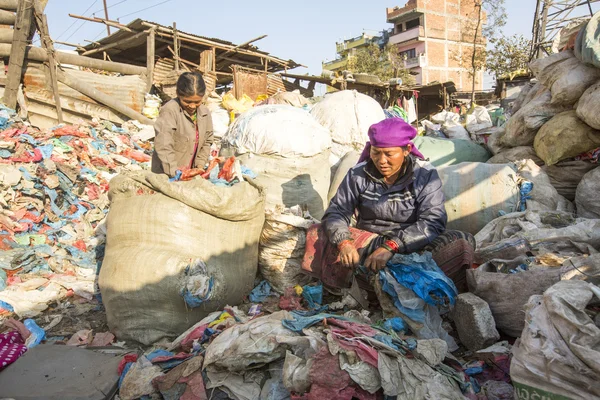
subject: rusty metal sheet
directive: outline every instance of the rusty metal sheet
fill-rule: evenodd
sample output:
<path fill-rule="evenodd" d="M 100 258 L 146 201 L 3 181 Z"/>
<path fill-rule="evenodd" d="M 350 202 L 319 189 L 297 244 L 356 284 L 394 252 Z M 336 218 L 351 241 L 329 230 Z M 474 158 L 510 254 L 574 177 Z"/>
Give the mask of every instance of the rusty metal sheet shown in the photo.
<path fill-rule="evenodd" d="M 235 97 L 240 100 L 244 94 L 248 96 L 253 100 L 256 100 L 258 96 L 267 94 L 267 74 L 249 70 L 238 66 L 234 66 L 234 83 L 233 88 Z"/>

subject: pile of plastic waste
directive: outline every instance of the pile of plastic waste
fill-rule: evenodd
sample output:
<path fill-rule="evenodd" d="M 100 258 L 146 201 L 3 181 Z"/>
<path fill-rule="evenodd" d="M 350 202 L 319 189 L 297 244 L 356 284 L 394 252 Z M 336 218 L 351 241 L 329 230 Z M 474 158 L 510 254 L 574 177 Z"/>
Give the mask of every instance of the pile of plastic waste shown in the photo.
<path fill-rule="evenodd" d="M 21 317 L 34 317 L 47 308 L 50 303 L 71 296 L 91 301 L 97 292 L 94 283 L 104 250 L 104 221 L 109 205 L 108 195 L 109 181 L 121 171 L 147 169 L 150 161 L 151 145 L 140 138 L 146 135 L 145 127 L 130 122 L 120 129 L 108 122 L 99 121 L 92 126 L 59 126 L 46 131 L 40 131 L 17 118 L 14 111 L 3 108 L 0 117 L 1 129 L 0 136 L 0 296 L 0 316 L 14 313 Z"/>

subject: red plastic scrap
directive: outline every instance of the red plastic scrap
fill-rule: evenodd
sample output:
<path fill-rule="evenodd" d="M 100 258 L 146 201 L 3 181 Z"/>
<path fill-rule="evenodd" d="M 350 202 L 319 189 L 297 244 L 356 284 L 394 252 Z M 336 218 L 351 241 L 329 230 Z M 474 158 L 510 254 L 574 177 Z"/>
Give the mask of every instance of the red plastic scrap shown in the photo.
<path fill-rule="evenodd" d="M 140 151 L 129 148 L 128 148 L 121 152 L 121 155 L 130 159 L 132 159 L 138 162 L 148 162 L 152 159 L 151 158 L 150 156 Z"/>
<path fill-rule="evenodd" d="M 228 158 L 224 164 L 218 175 L 218 178 L 226 180 L 227 182 L 231 182 L 233 180 L 234 174 L 234 169 L 235 157 L 233 156 L 229 158 Z"/>
<path fill-rule="evenodd" d="M 210 174 L 211 171 L 220 163 L 220 159 L 218 158 L 214 158 L 209 164 L 207 168 L 205 173 L 202 174 L 202 178 L 207 179 L 209 178 Z"/>
<path fill-rule="evenodd" d="M 295 289 L 292 287 L 290 287 L 285 289 L 284 296 L 280 296 L 279 304 L 279 308 L 283 310 L 289 311 L 302 309 L 301 302 L 301 298 L 297 295 Z"/>
<path fill-rule="evenodd" d="M 133 353 L 135 354 L 126 354 L 120 362 L 118 368 L 118 374 L 121 375 L 127 363 L 133 363 L 137 361 L 138 359 L 138 354 Z"/>
<path fill-rule="evenodd" d="M 87 251 L 87 247 L 84 241 L 82 240 L 78 240 L 73 243 L 73 245 L 74 247 L 80 250 L 85 252 Z"/>
<path fill-rule="evenodd" d="M 192 179 L 194 177 L 200 175 L 202 175 L 206 172 L 202 169 L 197 168 L 193 168 L 191 169 L 186 167 L 181 170 L 182 174 L 179 180 L 182 181 L 188 181 Z"/>
<path fill-rule="evenodd" d="M 70 125 L 66 125 L 66 126 L 61 127 L 51 131 L 52 136 L 56 137 L 65 136 L 73 136 L 82 138 L 86 138 L 90 136 L 89 135 L 80 131 L 74 126 Z"/>

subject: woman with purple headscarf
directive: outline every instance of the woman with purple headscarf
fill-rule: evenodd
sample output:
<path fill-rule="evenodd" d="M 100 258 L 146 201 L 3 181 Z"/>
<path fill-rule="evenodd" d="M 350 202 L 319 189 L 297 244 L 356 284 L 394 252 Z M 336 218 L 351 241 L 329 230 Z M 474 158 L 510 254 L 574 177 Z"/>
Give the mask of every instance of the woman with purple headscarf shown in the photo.
<path fill-rule="evenodd" d="M 338 189 L 322 219 L 322 224 L 311 228 L 308 233 L 303 269 L 323 281 L 326 286 L 337 288 L 348 287 L 354 275 L 354 268 L 361 265 L 373 271 L 382 270 L 395 253 L 411 253 L 421 251 L 431 251 L 434 259 L 438 265 L 456 284 L 461 291 L 466 289 L 466 270 L 472 263 L 475 241 L 472 235 L 456 231 L 445 231 L 447 219 L 441 181 L 437 172 L 424 158 L 411 141 L 416 135 L 416 129 L 400 119 L 393 118 L 384 120 L 371 126 L 368 132 L 370 141 L 366 146 L 357 165 L 350 170 Z M 356 221 L 356 228 L 350 227 L 353 217 Z"/>

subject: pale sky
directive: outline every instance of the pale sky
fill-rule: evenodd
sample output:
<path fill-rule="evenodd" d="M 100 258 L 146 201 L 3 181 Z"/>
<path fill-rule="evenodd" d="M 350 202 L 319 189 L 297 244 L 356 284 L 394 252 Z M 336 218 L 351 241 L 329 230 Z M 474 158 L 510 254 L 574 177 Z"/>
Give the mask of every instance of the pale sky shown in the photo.
<path fill-rule="evenodd" d="M 309 67 L 295 69 L 294 73 L 303 74 L 308 73 L 320 75 L 322 60 L 335 58 L 335 42 L 341 39 L 357 36 L 364 32 L 373 33 L 391 27 L 386 21 L 386 7 L 403 6 L 406 1 L 375 0 L 357 1 L 306 0 L 298 2 L 289 2 L 269 0 L 237 1 L 144 0 L 107 0 L 110 19 L 116 19 L 125 24 L 138 17 L 166 25 L 176 21 L 179 30 L 203 36 L 218 38 L 238 43 L 266 34 L 266 38 L 255 43 L 261 49 L 281 58 L 294 60 Z M 81 15 L 104 17 L 102 0 L 50 0 L 46 9 L 51 36 L 54 40 L 87 44 L 86 40 L 96 40 L 106 35 L 106 27 L 102 24 L 81 21 L 68 17 L 69 13 Z M 536 0 L 504 0 L 509 20 L 503 31 L 508 35 L 518 33 L 530 38 Z M 596 4 L 595 10 L 599 9 L 600 5 Z"/>

